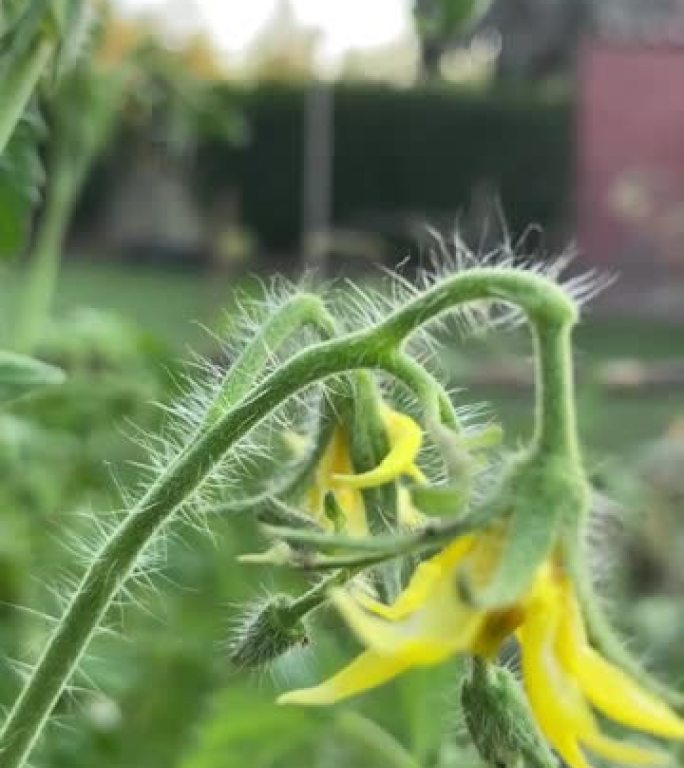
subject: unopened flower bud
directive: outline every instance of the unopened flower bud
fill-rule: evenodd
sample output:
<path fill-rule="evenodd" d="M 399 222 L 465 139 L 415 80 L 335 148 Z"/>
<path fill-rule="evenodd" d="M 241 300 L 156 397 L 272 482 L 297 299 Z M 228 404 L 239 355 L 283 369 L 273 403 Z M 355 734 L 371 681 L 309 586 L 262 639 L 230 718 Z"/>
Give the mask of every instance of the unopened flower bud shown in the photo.
<path fill-rule="evenodd" d="M 234 632 L 230 645 L 230 659 L 238 667 L 253 668 L 269 663 L 293 648 L 304 645 L 308 642 L 306 630 L 302 621 L 300 611 L 293 609 L 294 599 L 284 595 L 275 595 L 266 600 L 248 607 Z"/>
<path fill-rule="evenodd" d="M 473 742 L 484 761 L 493 768 L 511 768 L 525 764 L 538 768 L 556 768 L 557 762 L 544 740 L 529 710 L 526 700 L 514 675 L 507 669 L 488 664 L 480 659 L 474 659 L 472 673 L 464 680 L 461 696 L 466 725 Z"/>

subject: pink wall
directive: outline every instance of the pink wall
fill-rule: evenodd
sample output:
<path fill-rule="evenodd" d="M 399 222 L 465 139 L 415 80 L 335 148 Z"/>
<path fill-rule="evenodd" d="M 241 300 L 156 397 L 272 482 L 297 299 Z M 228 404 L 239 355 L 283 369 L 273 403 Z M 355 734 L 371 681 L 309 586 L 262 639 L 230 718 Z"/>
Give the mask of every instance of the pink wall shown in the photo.
<path fill-rule="evenodd" d="M 578 123 L 578 220 L 580 248 L 593 261 L 627 266 L 634 262 L 684 268 L 684 48 L 662 48 L 593 42 L 584 49 L 580 67 Z"/>

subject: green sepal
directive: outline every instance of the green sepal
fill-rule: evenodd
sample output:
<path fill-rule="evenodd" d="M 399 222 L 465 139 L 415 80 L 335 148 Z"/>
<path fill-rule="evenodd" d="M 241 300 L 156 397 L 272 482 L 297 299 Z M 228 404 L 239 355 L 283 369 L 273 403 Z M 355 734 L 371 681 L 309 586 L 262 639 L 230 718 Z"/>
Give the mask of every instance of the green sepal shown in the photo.
<path fill-rule="evenodd" d="M 503 441 L 504 433 L 502 426 L 496 423 L 492 423 L 484 427 L 476 433 L 462 436 L 460 438 L 462 444 L 465 449 L 471 452 L 489 450 L 500 446 Z"/>
<path fill-rule="evenodd" d="M 468 501 L 469 491 L 467 487 L 449 484 L 442 486 L 420 485 L 412 486 L 410 490 L 412 502 L 420 511 L 429 516 L 445 517 L 460 514 L 464 509 Z"/>
<path fill-rule="evenodd" d="M 38 201 L 45 179 L 44 168 L 39 155 L 39 145 L 46 132 L 45 125 L 36 109 L 30 109 L 21 118 L 14 131 L 5 151 L 0 157 L 0 260 L 16 256 L 27 240 L 31 216 Z"/>
<path fill-rule="evenodd" d="M 487 502 L 505 514 L 503 553 L 488 584 L 482 590 L 475 590 L 464 571 L 459 576 L 459 585 L 464 599 L 480 607 L 493 607 L 513 603 L 528 589 L 538 569 L 549 556 L 560 535 L 561 527 L 580 527 L 585 516 L 587 501 L 587 487 L 582 471 L 572 459 L 562 454 L 550 456 L 533 452 L 514 460 L 495 497 Z"/>
<path fill-rule="evenodd" d="M 308 515 L 289 505 L 285 502 L 279 499 L 272 497 L 263 498 L 259 503 L 260 508 L 256 515 L 258 521 L 268 526 L 283 526 L 297 530 L 322 531 L 321 527 Z"/>
<path fill-rule="evenodd" d="M 333 524 L 334 533 L 340 533 L 345 529 L 346 514 L 339 504 L 335 495 L 332 491 L 328 491 L 325 496 L 324 501 L 324 513 L 327 519 Z"/>

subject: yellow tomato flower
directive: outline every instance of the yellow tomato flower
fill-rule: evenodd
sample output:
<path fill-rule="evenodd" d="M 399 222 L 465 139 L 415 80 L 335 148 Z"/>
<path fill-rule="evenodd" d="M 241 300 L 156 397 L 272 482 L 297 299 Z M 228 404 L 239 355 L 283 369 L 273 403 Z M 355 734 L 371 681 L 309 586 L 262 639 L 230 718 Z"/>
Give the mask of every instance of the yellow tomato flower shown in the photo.
<path fill-rule="evenodd" d="M 419 482 L 425 482 L 425 477 L 415 463 L 422 444 L 422 430 L 416 422 L 406 415 L 393 410 L 383 403 L 380 412 L 389 442 L 389 451 L 377 467 L 365 473 L 355 474 L 352 462 L 349 437 L 346 428 L 341 424 L 337 424 L 317 466 L 305 500 L 305 509 L 322 528 L 331 532 L 335 524 L 326 516 L 325 503 L 326 496 L 332 492 L 344 517 L 344 532 L 352 536 L 364 536 L 369 534 L 369 530 L 362 490 L 398 480 L 402 476 L 410 477 Z M 261 553 L 239 555 L 239 560 L 246 563 L 285 564 L 289 561 L 290 549 L 287 544 L 279 543 Z M 400 525 L 410 528 L 420 525 L 422 514 L 413 506 L 407 489 L 398 487 L 397 512 Z M 294 451 L 299 451 L 301 446 L 297 435 L 285 436 Z"/>
<path fill-rule="evenodd" d="M 415 463 L 422 444 L 422 432 L 420 426 L 411 418 L 394 410 L 383 404 L 380 412 L 386 431 L 390 450 L 377 467 L 365 473 L 355 474 L 350 453 L 349 439 L 346 429 L 341 425 L 336 425 L 331 439 L 320 461 L 308 493 L 307 504 L 308 511 L 323 527 L 330 529 L 333 525 L 325 516 L 324 506 L 327 493 L 333 492 L 340 507 L 345 514 L 346 532 L 352 535 L 364 535 L 368 533 L 368 529 L 362 493 L 363 489 L 376 487 L 397 480 L 402 474 L 423 482 L 424 476 Z"/>
<path fill-rule="evenodd" d="M 622 725 L 665 738 L 684 739 L 684 722 L 668 706 L 642 688 L 621 670 L 608 662 L 590 646 L 580 608 L 571 582 L 557 563 L 543 565 L 525 604 L 525 619 L 518 632 L 522 653 L 522 668 L 524 684 L 530 705 L 545 736 L 567 764 L 574 768 L 588 768 L 583 748 L 599 756 L 622 763 L 636 765 L 660 765 L 665 758 L 662 753 L 630 745 L 605 736 L 599 729 L 592 707 Z"/>
<path fill-rule="evenodd" d="M 469 653 L 484 657 L 494 657 L 506 637 L 516 632 L 521 647 L 523 682 L 532 712 L 546 738 L 571 768 L 589 768 L 583 749 L 617 762 L 641 766 L 662 764 L 663 753 L 610 739 L 600 731 L 593 708 L 622 725 L 666 738 L 684 739 L 684 722 L 665 704 L 646 691 L 622 671 L 605 660 L 590 646 L 573 586 L 555 555 L 541 566 L 528 592 L 515 604 L 496 610 L 478 608 L 464 601 L 458 589 L 458 575 L 465 570 L 472 583 L 482 587 L 495 570 L 505 539 L 501 528 L 458 538 L 437 554 L 418 566 L 407 586 L 392 605 L 385 605 L 361 593 L 336 590 L 331 598 L 345 620 L 367 649 L 343 670 L 316 687 L 286 693 L 278 699 L 281 704 L 322 705 L 335 703 L 382 684 L 411 668 L 439 663 L 457 653 Z"/>
<path fill-rule="evenodd" d="M 342 589 L 332 592 L 333 602 L 351 628 L 368 649 L 346 668 L 326 682 L 314 688 L 287 693 L 280 697 L 279 702 L 312 705 L 331 704 L 381 684 L 410 668 L 438 663 L 457 653 L 476 650 L 488 656 L 492 648 L 498 648 L 504 637 L 514 630 L 520 619 L 518 608 L 488 612 L 473 608 L 459 598 L 455 575 L 458 568 L 467 564 L 474 572 L 487 565 L 490 543 L 483 547 L 477 537 L 465 536 L 457 539 L 439 553 L 418 566 L 406 588 L 391 605 L 385 605 L 361 593 L 350 594 Z"/>
<path fill-rule="evenodd" d="M 308 491 L 306 503 L 307 510 L 320 525 L 330 531 L 334 524 L 325 515 L 325 497 L 329 492 L 333 492 L 339 506 L 345 514 L 345 530 L 351 535 L 368 535 L 368 529 L 362 493 L 357 489 L 338 485 L 333 478 L 340 473 L 348 473 L 353 471 L 348 436 L 345 428 L 338 424 L 334 429 L 332 436 L 316 469 L 312 484 Z"/>

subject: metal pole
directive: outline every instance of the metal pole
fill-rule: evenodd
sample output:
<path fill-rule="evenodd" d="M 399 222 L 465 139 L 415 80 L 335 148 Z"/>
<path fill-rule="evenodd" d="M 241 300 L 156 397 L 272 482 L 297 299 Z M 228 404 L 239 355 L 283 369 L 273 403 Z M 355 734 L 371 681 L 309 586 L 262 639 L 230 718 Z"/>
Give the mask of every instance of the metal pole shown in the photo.
<path fill-rule="evenodd" d="M 320 280 L 325 276 L 330 245 L 330 236 L 332 189 L 333 121 L 333 95 L 331 85 L 319 81 L 311 83 L 305 102 L 302 220 L 302 245 L 303 263 L 305 270 L 314 272 Z"/>

